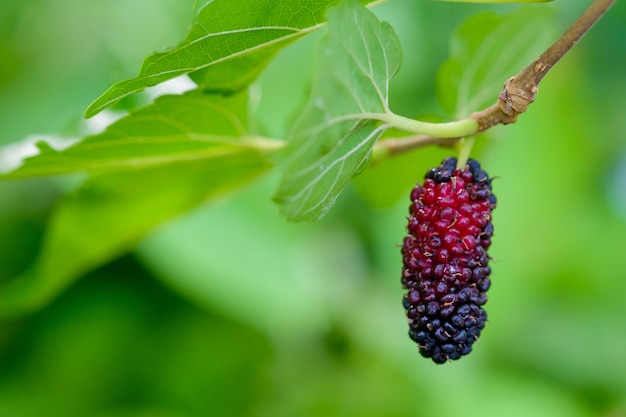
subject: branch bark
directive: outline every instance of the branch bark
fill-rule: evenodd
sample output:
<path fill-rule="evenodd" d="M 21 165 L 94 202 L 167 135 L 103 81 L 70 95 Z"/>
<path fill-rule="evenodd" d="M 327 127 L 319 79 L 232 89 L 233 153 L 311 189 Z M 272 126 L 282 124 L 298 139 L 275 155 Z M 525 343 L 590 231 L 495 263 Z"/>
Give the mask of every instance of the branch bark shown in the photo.
<path fill-rule="evenodd" d="M 552 67 L 576 44 L 617 0 L 595 0 L 569 28 L 566 32 L 531 64 L 506 81 L 503 88 L 495 104 L 481 111 L 473 113 L 470 117 L 478 123 L 477 134 L 499 124 L 507 124 L 514 123 L 519 115 L 525 112 L 530 104 L 534 102 L 540 82 Z M 386 150 L 387 156 L 424 146 L 434 144 L 449 146 L 462 138 L 438 138 L 421 135 L 403 139 L 387 139 L 379 142 L 379 146 Z"/>
<path fill-rule="evenodd" d="M 471 117 L 479 123 L 477 134 L 499 124 L 507 124 L 515 122 L 518 116 L 526 111 L 529 105 L 534 101 L 540 82 L 552 67 L 572 48 L 605 13 L 616 0 L 595 0 L 558 40 L 553 44 L 532 63 L 517 74 L 505 82 L 503 91 L 499 94 L 497 102 L 488 108 L 475 113 Z"/>

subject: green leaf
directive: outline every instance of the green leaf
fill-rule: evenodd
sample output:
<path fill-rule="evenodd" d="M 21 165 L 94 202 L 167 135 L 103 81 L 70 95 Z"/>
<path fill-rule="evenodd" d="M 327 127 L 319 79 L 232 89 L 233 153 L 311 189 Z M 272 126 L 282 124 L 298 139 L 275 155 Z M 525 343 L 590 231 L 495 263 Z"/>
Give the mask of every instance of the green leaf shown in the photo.
<path fill-rule="evenodd" d="M 154 103 L 132 113 L 110 125 L 105 132 L 88 138 L 62 151 L 55 150 L 43 142 L 39 146 L 40 154 L 25 160 L 23 166 L 3 176 L 0 179 L 8 179 L 79 172 L 101 174 L 214 159 L 231 154 L 238 154 L 242 149 L 263 146 L 247 133 L 247 92 L 225 97 L 203 94 L 199 91 L 193 91 L 181 96 L 163 96 Z M 280 146 L 278 142 L 267 146 Z"/>
<path fill-rule="evenodd" d="M 138 77 L 116 83 L 91 104 L 85 112 L 85 117 L 91 117 L 126 96 L 184 74 L 201 71 L 193 75 L 193 79 L 204 89 L 216 91 L 233 91 L 243 88 L 256 78 L 259 73 L 279 50 L 300 37 L 322 27 L 327 9 L 336 4 L 338 0 L 215 0 L 206 2 L 197 12 L 187 37 L 176 47 L 168 51 L 151 55 L 144 61 Z M 361 0 L 364 4 L 375 3 L 375 0 Z"/>
<path fill-rule="evenodd" d="M 74 194 L 61 201 L 49 221 L 42 249 L 31 270 L 0 287 L 0 315 L 11 315 L 27 312 L 39 308 L 83 274 L 132 248 L 144 235 L 158 224 L 190 209 L 202 202 L 246 183 L 264 172 L 270 166 L 259 152 L 249 149 L 240 150 L 217 157 L 209 161 L 192 161 L 174 166 L 161 167 L 92 177 Z"/>
<path fill-rule="evenodd" d="M 437 76 L 437 90 L 439 100 L 445 111 L 458 118 L 467 117 L 472 113 L 495 103 L 505 81 L 530 63 L 556 38 L 554 14 L 552 8 L 528 6 L 517 10 L 503 17 L 492 12 L 479 13 L 470 17 L 456 30 L 451 39 L 449 58 L 442 65 Z"/>
<path fill-rule="evenodd" d="M 367 165 L 372 146 L 388 125 L 370 119 L 373 113 L 390 113 L 387 102 L 389 81 L 401 65 L 401 48 L 397 36 L 390 25 L 380 21 L 366 8 L 351 0 L 328 12 L 328 34 L 319 45 L 317 53 L 316 77 L 309 100 L 296 123 L 286 150 L 286 164 L 282 181 L 274 198 L 287 218 L 294 221 L 319 219 L 327 212 L 346 183 Z"/>
<path fill-rule="evenodd" d="M 1 178 L 7 179 L 78 172 L 94 174 L 77 192 L 61 201 L 50 219 L 41 251 L 31 271 L 1 287 L 0 313 L 9 314 L 34 309 L 43 304 L 82 274 L 131 248 L 144 234 L 163 221 L 189 210 L 204 200 L 241 185 L 268 169 L 270 165 L 264 150 L 278 143 L 267 144 L 247 134 L 247 92 L 229 96 L 210 96 L 195 90 L 181 96 L 165 96 L 115 122 L 101 134 L 87 138 L 79 143 L 62 151 L 57 151 L 44 144 L 39 145 L 42 153 L 26 160 L 23 166 Z"/>

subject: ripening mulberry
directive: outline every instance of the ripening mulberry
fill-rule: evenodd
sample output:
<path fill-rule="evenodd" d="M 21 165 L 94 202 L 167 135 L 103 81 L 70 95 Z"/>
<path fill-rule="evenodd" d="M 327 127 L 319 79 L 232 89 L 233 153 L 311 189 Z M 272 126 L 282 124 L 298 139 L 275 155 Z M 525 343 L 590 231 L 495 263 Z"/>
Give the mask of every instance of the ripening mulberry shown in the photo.
<path fill-rule="evenodd" d="M 463 169 L 456 169 L 457 158 L 446 158 L 440 166 L 427 171 L 423 185 L 416 185 L 411 194 L 410 216 L 408 220 L 408 235 L 404 240 L 402 248 L 403 261 L 402 284 L 407 291 L 402 300 L 409 323 L 409 335 L 417 344 L 421 355 L 439 363 L 457 359 L 471 352 L 473 343 L 478 339 L 487 319 L 487 314 L 482 307 L 487 301 L 486 291 L 490 288 L 490 258 L 487 253 L 493 233 L 492 212 L 496 205 L 496 199 L 492 192 L 490 178 L 475 160 L 470 159 Z"/>

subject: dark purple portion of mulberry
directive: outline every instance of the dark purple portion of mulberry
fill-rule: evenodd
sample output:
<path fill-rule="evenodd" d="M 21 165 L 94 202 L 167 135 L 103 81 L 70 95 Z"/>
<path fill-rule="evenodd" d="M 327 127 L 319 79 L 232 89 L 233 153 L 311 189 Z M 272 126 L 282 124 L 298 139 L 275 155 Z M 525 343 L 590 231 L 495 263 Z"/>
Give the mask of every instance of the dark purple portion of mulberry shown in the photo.
<path fill-rule="evenodd" d="M 403 302 L 409 323 L 409 336 L 417 343 L 421 354 L 437 363 L 455 360 L 471 352 L 473 343 L 478 339 L 487 319 L 487 314 L 482 307 L 487 301 L 486 292 L 490 286 L 489 248 L 493 231 L 491 213 L 497 201 L 491 190 L 491 179 L 475 160 L 470 159 L 463 170 L 456 169 L 457 158 L 446 158 L 440 166 L 427 171 L 423 185 L 418 185 L 412 190 L 408 231 L 402 247 L 403 263 L 402 285 L 407 289 Z"/>

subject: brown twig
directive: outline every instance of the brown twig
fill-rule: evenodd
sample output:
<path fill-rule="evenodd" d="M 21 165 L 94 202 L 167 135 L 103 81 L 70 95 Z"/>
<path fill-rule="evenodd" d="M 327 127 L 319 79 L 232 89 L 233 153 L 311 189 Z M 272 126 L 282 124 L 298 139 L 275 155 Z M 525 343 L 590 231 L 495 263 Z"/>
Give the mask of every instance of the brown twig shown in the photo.
<path fill-rule="evenodd" d="M 497 103 L 471 116 L 479 123 L 478 133 L 484 131 L 498 124 L 507 124 L 515 122 L 518 116 L 526 111 L 529 105 L 534 101 L 540 82 L 548 72 L 582 37 L 603 15 L 616 0 L 595 0 L 558 40 L 553 44 L 531 64 L 505 82 L 503 91 L 499 94 Z"/>
<path fill-rule="evenodd" d="M 593 2 L 562 36 L 543 53 L 531 64 L 506 81 L 503 91 L 499 94 L 497 102 L 491 106 L 481 111 L 473 113 L 471 117 L 477 122 L 478 127 L 475 133 L 479 133 L 499 124 L 509 124 L 515 122 L 518 116 L 526 111 L 529 105 L 534 101 L 540 82 L 552 67 L 575 45 L 617 0 L 594 0 Z M 386 149 L 388 156 L 419 147 L 434 144 L 449 146 L 461 138 L 437 138 L 421 135 L 404 139 L 387 139 L 380 141 L 378 145 Z"/>

